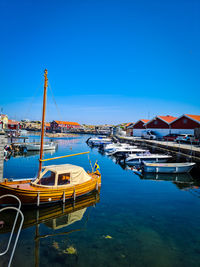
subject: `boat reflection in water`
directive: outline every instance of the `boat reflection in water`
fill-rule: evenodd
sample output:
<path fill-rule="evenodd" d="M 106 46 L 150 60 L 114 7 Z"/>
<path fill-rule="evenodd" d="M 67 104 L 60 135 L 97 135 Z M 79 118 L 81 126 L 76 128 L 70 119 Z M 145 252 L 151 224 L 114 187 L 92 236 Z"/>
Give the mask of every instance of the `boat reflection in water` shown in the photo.
<path fill-rule="evenodd" d="M 187 191 L 197 197 L 200 197 L 200 181 L 199 177 L 193 177 L 191 173 L 147 173 L 135 172 L 135 171 L 133 172 L 139 176 L 141 180 L 166 181 L 174 183 L 173 184 L 177 186 L 178 189 Z M 130 167 L 129 165 L 121 163 L 118 163 L 123 170 L 129 171 L 133 171 L 133 167 Z M 136 167 L 140 167 L 140 165 L 137 165 L 135 164 Z"/>
<path fill-rule="evenodd" d="M 23 152 L 18 151 L 20 152 L 10 153 L 12 154 L 7 154 L 4 158 L 5 161 L 7 161 L 11 159 L 11 157 L 16 158 L 24 157 L 25 158 L 29 158 L 38 157 L 40 152 L 38 151 L 29 151 L 25 152 L 21 151 Z M 55 149 L 49 150 L 44 151 L 43 154 L 44 155 L 52 156 L 55 152 L 56 150 L 57 152 L 57 146 Z"/>
<path fill-rule="evenodd" d="M 182 173 L 178 174 L 176 173 L 172 174 L 164 173 L 145 173 L 139 177 L 141 177 L 141 179 L 151 180 L 164 181 L 170 181 L 180 183 L 189 183 L 193 184 L 194 182 L 194 180 L 190 173 Z"/>
<path fill-rule="evenodd" d="M 144 173 L 144 174 L 140 176 L 140 179 L 148 180 L 165 181 L 169 181 L 176 185 L 179 189 L 184 190 L 199 190 L 199 197 L 200 195 L 200 183 L 199 179 L 195 178 L 189 173 L 169 174 L 165 173 Z"/>
<path fill-rule="evenodd" d="M 87 208 L 96 205 L 100 200 L 100 191 L 97 192 L 94 192 L 76 199 L 76 201 L 69 200 L 62 204 L 60 203 L 40 208 L 28 209 L 27 210 L 27 206 L 23 211 L 24 217 L 24 223 L 22 229 L 28 228 L 34 226 L 35 226 L 35 266 L 39 267 L 39 261 L 40 239 L 51 237 L 62 236 L 71 234 L 71 233 L 85 230 L 86 225 L 89 218 L 90 213 L 92 209 L 86 212 Z M 4 227 L 0 229 L 0 234 L 10 233 L 12 229 L 13 223 L 16 215 L 12 211 L 1 215 L 1 219 L 4 223 Z M 47 233 L 40 236 L 39 229 L 39 225 L 43 224 L 54 231 L 49 232 L 46 228 Z M 83 220 L 80 225 L 79 223 L 79 228 L 75 228 L 71 227 L 68 230 L 67 227 L 75 223 Z M 55 241 L 53 245 L 55 248 L 59 248 L 59 244 Z M 75 248 L 68 248 L 72 250 L 68 252 L 73 255 L 73 250 Z M 59 238 L 60 242 L 62 242 L 62 238 Z M 18 229 L 18 224 L 15 228 Z M 61 228 L 65 231 L 60 231 Z"/>

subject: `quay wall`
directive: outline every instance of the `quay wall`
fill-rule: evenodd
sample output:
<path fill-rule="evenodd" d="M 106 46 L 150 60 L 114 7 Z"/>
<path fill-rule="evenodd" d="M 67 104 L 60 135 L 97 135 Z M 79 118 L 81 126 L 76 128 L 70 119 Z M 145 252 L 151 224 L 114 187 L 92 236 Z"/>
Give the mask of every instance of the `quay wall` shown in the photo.
<path fill-rule="evenodd" d="M 126 142 L 126 143 L 138 145 L 143 146 L 156 150 L 158 150 L 164 153 L 169 153 L 175 156 L 183 158 L 193 162 L 196 162 L 199 166 L 200 162 L 200 147 L 194 146 L 196 145 L 184 144 L 178 144 L 174 142 L 168 142 L 153 140 L 149 140 L 140 138 L 136 138 L 116 136 L 117 139 L 121 142 Z"/>
<path fill-rule="evenodd" d="M 171 128 L 167 129 L 151 128 L 143 129 L 134 129 L 133 127 L 133 136 L 137 137 L 141 137 L 143 133 L 144 133 L 148 130 L 155 132 L 158 136 L 162 136 L 162 137 L 166 135 L 171 133 L 180 134 L 189 134 L 194 135 L 194 129 L 175 129 Z"/>
<path fill-rule="evenodd" d="M 3 180 L 3 176 L 4 160 L 4 147 L 6 143 L 5 133 L 4 135 L 4 133 L 0 133 L 0 182 L 4 181 Z"/>

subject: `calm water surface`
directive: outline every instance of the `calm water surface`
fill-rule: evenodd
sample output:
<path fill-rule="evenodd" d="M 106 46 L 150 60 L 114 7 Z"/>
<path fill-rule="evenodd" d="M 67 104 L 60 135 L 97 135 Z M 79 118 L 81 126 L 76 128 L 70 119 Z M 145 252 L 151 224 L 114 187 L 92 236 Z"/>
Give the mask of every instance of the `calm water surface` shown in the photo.
<path fill-rule="evenodd" d="M 45 154 L 45 158 L 81 152 L 90 151 L 90 159 L 94 165 L 96 158 L 101 168 L 102 178 L 102 184 L 100 195 L 95 194 L 76 201 L 75 205 L 68 203 L 64 209 L 61 204 L 53 209 L 45 208 L 41 210 L 32 209 L 24 212 L 26 219 L 24 228 L 21 233 L 15 253 L 12 266 L 30 267 L 35 266 L 52 266 L 56 267 L 67 266 L 144 266 L 152 267 L 159 266 L 165 267 L 172 266 L 200 266 L 200 194 L 198 183 L 189 177 L 148 176 L 142 179 L 129 169 L 124 169 L 108 157 L 99 153 L 97 149 L 90 149 L 85 142 L 88 137 L 84 135 L 74 138 L 56 139 L 59 148 L 53 153 Z M 11 178 L 35 177 L 38 167 L 38 154 L 24 157 L 15 157 L 5 162 L 4 171 L 4 177 Z M 68 163 L 80 165 L 87 170 L 91 169 L 87 155 L 83 155 L 52 162 L 58 164 Z M 0 246 L 2 251 L 9 237 L 8 233 L 2 233 L 0 237 Z M 0 258 L 0 266 L 5 266 L 9 259 L 5 256 Z"/>

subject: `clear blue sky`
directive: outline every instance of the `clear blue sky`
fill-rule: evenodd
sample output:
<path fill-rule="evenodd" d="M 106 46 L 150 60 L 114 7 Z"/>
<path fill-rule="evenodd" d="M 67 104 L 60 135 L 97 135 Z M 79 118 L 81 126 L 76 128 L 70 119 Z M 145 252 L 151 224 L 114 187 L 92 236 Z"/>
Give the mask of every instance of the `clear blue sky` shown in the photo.
<path fill-rule="evenodd" d="M 59 111 L 56 108 L 49 91 L 48 97 L 47 120 L 58 119 L 90 124 L 133 122 L 142 118 L 146 119 L 158 115 L 169 115 L 179 116 L 185 113 L 200 115 L 200 1 L 196 0 L 169 0 L 165 1 L 161 0 L 129 0 L 104 0 L 47 0 L 23 0 L 0 0 L 0 56 L 0 85 L 1 95 L 0 106 L 9 117 L 15 119 L 41 119 L 41 108 L 43 85 L 43 71 L 47 67 L 49 80 Z"/>

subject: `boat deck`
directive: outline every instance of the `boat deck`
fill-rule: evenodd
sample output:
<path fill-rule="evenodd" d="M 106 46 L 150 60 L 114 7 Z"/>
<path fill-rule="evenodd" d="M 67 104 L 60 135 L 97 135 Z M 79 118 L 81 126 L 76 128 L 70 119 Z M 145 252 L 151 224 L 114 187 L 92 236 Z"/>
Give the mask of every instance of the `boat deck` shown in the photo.
<path fill-rule="evenodd" d="M 12 182 L 5 180 L 1 185 L 9 186 L 9 187 L 18 189 L 22 190 L 35 191 L 42 191 L 56 189 L 56 190 L 63 189 L 71 187 L 75 186 L 74 185 L 70 184 L 67 184 L 63 186 L 61 185 L 56 187 L 52 186 L 36 186 L 32 185 L 30 180 L 16 181 L 10 181 Z M 93 174 L 89 174 L 92 179 L 92 180 L 97 179 L 98 175 L 94 173 Z"/>

